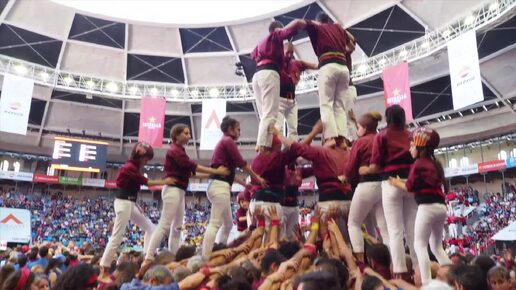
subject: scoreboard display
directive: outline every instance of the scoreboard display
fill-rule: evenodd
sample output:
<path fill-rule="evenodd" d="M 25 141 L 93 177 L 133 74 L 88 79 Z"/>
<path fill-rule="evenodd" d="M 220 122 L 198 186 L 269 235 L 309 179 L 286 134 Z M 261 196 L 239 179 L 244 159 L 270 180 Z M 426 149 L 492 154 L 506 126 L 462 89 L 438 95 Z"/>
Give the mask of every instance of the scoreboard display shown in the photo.
<path fill-rule="evenodd" d="M 55 169 L 66 170 L 90 172 L 99 172 L 106 169 L 107 149 L 108 143 L 106 142 L 92 140 L 61 137 L 55 137 L 53 153 L 52 158 L 53 158 L 51 167 Z"/>

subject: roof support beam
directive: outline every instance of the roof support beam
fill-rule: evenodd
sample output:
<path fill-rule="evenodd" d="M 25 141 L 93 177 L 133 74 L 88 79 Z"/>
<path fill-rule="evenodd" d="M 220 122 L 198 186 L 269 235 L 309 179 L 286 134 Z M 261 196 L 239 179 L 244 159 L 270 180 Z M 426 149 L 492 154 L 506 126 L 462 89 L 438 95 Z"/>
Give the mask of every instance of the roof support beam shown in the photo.
<path fill-rule="evenodd" d="M 40 147 L 41 145 L 43 130 L 44 127 L 47 119 L 47 115 L 48 109 L 50 102 L 51 97 L 50 95 L 46 101 L 46 102 L 42 119 L 39 130 L 37 139 L 36 144 L 37 147 Z"/>
<path fill-rule="evenodd" d="M 120 121 L 120 137 L 119 135 L 120 140 L 119 149 L 119 154 L 121 155 L 123 154 L 124 140 L 123 136 L 124 134 L 124 127 L 125 115 L 126 101 L 127 100 L 123 99 L 122 104 L 121 116 Z"/>
<path fill-rule="evenodd" d="M 195 154 L 195 159 L 198 160 L 199 160 L 199 154 L 197 146 L 197 137 L 195 129 L 195 126 L 193 118 L 193 113 L 189 114 L 189 115 L 191 127 L 191 132 Z M 192 112 L 191 106 L 193 105 L 190 105 L 190 111 Z"/>
<path fill-rule="evenodd" d="M 484 84 L 488 87 L 501 102 L 511 110 L 513 114 L 516 114 L 516 111 L 513 106 L 508 100 L 509 99 L 504 98 L 500 92 L 481 74 L 481 79 Z"/>

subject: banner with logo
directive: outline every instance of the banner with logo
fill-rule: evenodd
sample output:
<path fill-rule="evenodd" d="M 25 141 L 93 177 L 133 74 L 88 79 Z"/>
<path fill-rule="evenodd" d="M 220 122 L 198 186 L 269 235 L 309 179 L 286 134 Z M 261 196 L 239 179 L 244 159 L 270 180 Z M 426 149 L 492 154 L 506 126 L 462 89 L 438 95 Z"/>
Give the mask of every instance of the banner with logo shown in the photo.
<path fill-rule="evenodd" d="M 478 164 L 478 172 L 483 173 L 481 172 L 486 172 L 493 171 L 502 170 L 506 168 L 506 161 L 504 160 L 494 160 L 490 161 L 484 162 Z"/>
<path fill-rule="evenodd" d="M 12 208 L 6 208 L 0 207 L 0 236 L 2 241 L 6 241 L 12 243 L 29 243 L 31 240 L 31 218 L 29 210 Z"/>
<path fill-rule="evenodd" d="M 105 185 L 105 180 L 103 179 L 97 179 L 87 178 L 83 178 L 82 181 L 82 186 L 97 187 L 101 187 L 102 189 Z"/>
<path fill-rule="evenodd" d="M 17 134 L 26 135 L 29 115 L 34 85 L 33 80 L 14 75 L 6 74 L 4 76 L 0 101 L 0 131 Z"/>
<path fill-rule="evenodd" d="M 479 172 L 479 164 L 475 163 L 476 164 L 471 164 L 467 166 L 463 167 L 447 168 L 444 169 L 445 177 L 450 177 L 468 175 L 475 174 Z"/>
<path fill-rule="evenodd" d="M 78 186 L 82 185 L 82 182 L 80 177 L 75 177 L 59 176 L 58 180 L 59 184 L 68 185 L 73 185 Z"/>
<path fill-rule="evenodd" d="M 138 141 L 143 141 L 148 143 L 152 146 L 156 148 L 161 148 L 163 143 L 163 135 L 165 115 L 166 104 L 166 100 L 162 98 L 145 97 L 141 99 L 140 120 L 139 126 Z"/>
<path fill-rule="evenodd" d="M 218 142 L 221 138 L 223 134 L 220 129 L 220 124 L 226 113 L 226 99 L 207 99 L 202 101 L 202 114 L 201 131 L 200 150 L 213 150 Z"/>
<path fill-rule="evenodd" d="M 116 180 L 105 180 L 105 188 L 117 188 Z"/>
<path fill-rule="evenodd" d="M 315 183 L 314 181 L 310 181 L 308 182 L 302 182 L 301 187 L 300 185 L 299 190 L 313 190 L 315 187 Z"/>
<path fill-rule="evenodd" d="M 44 183 L 51 184 L 58 184 L 59 182 L 59 177 L 57 176 L 52 176 L 43 174 L 39 174 L 38 173 L 34 174 L 34 182 Z"/>
<path fill-rule="evenodd" d="M 516 157 L 510 157 L 505 160 L 506 162 L 506 168 L 512 168 L 516 167 Z"/>
<path fill-rule="evenodd" d="M 396 104 L 400 105 L 405 111 L 406 119 L 407 124 L 413 120 L 412 112 L 411 95 L 409 81 L 409 70 L 407 61 L 397 65 L 387 68 L 383 69 L 383 75 L 384 95 L 386 108 Z"/>
<path fill-rule="evenodd" d="M 453 105 L 454 111 L 484 100 L 480 71 L 476 38 L 475 30 L 472 30 L 448 42 L 447 46 L 448 52 L 449 66 L 451 82 Z"/>
<path fill-rule="evenodd" d="M 18 181 L 27 181 L 32 182 L 33 180 L 33 174 L 28 172 L 24 172 L 6 171 L 0 171 L 0 179 L 6 179 Z"/>

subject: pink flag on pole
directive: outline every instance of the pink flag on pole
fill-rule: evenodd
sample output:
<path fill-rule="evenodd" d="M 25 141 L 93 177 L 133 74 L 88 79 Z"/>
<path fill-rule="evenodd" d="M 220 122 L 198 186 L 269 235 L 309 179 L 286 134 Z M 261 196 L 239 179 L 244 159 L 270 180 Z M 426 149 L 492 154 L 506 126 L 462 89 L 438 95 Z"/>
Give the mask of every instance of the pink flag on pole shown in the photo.
<path fill-rule="evenodd" d="M 152 146 L 156 148 L 161 148 L 163 141 L 163 135 L 165 114 L 166 102 L 164 98 L 159 98 L 145 97 L 141 99 L 141 104 L 139 128 L 138 141 L 143 141 L 148 143 Z"/>
<path fill-rule="evenodd" d="M 387 108 L 395 104 L 399 105 L 405 110 L 406 120 L 407 123 L 413 120 L 412 112 L 411 97 L 409 81 L 408 64 L 406 61 L 397 65 L 387 68 L 383 70 L 383 78 L 384 90 L 385 104 Z"/>

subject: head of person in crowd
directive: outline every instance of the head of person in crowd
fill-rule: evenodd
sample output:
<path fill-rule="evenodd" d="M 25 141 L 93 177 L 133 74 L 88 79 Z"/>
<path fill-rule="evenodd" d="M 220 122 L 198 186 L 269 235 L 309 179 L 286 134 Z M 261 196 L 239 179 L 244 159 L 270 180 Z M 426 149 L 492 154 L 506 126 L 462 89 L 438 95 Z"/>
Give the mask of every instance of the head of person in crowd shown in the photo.
<path fill-rule="evenodd" d="M 97 286 L 98 272 L 92 265 L 82 263 L 69 267 L 65 273 L 59 276 L 54 285 L 52 290 L 69 290 L 73 289 L 80 290 L 93 290 Z"/>
<path fill-rule="evenodd" d="M 378 124 L 382 119 L 382 115 L 378 112 L 367 112 L 360 117 L 358 121 L 358 134 L 360 137 L 371 133 L 376 133 L 378 125 Z"/>
<path fill-rule="evenodd" d="M 306 274 L 300 275 L 302 276 L 297 277 L 294 283 L 294 289 L 299 290 L 322 290 L 320 289 L 329 290 L 335 290 L 348 289 L 346 288 L 339 288 L 339 283 L 337 279 L 333 274 L 326 272 L 317 271 Z"/>
<path fill-rule="evenodd" d="M 365 275 L 362 282 L 361 286 L 361 290 L 382 290 L 384 289 L 382 281 L 377 277 L 375 276 Z"/>
<path fill-rule="evenodd" d="M 7 264 L 0 268 L 0 289 L 2 289 L 1 286 L 2 286 L 4 281 L 13 273 L 17 270 L 15 268 L 14 266 L 10 264 Z"/>
<path fill-rule="evenodd" d="M 321 23 L 326 23 L 330 24 L 334 22 L 333 21 L 329 16 L 328 14 L 322 11 L 321 11 L 317 13 L 316 16 L 315 20 Z"/>
<path fill-rule="evenodd" d="M 122 262 L 117 265 L 115 270 L 113 273 L 113 275 L 115 279 L 115 284 L 119 286 L 120 286 L 125 283 L 130 282 L 137 273 L 138 272 L 138 268 L 136 264 L 129 262 Z"/>
<path fill-rule="evenodd" d="M 386 109 L 385 114 L 387 125 L 388 128 L 392 128 L 398 130 L 405 130 L 406 128 L 406 121 L 405 112 L 403 108 L 401 106 L 397 105 L 393 105 Z"/>
<path fill-rule="evenodd" d="M 285 261 L 286 259 L 278 250 L 274 249 L 269 249 L 264 255 L 260 264 L 262 276 L 265 277 L 278 270 L 279 267 L 281 263 Z"/>
<path fill-rule="evenodd" d="M 35 279 L 35 283 L 38 290 L 49 290 L 50 288 L 50 286 L 48 278 L 46 275 L 40 274 L 42 275 L 36 275 Z"/>
<path fill-rule="evenodd" d="M 175 261 L 179 262 L 180 261 L 191 258 L 191 257 L 195 255 L 195 252 L 196 250 L 194 246 L 190 246 L 182 245 L 177 251 L 175 257 Z"/>
<path fill-rule="evenodd" d="M 366 254 L 368 263 L 374 271 L 378 273 L 387 279 L 390 279 L 390 270 L 391 258 L 389 250 L 387 246 L 383 244 L 373 244 L 367 246 L 366 250 Z"/>
<path fill-rule="evenodd" d="M 451 268 L 455 280 L 454 283 L 454 288 L 457 290 L 468 290 L 489 289 L 488 286 L 486 277 L 481 268 L 476 265 L 456 265 Z"/>
<path fill-rule="evenodd" d="M 230 137 L 234 140 L 236 141 L 239 139 L 240 135 L 240 124 L 237 120 L 232 118 L 229 116 L 225 116 L 222 120 L 220 127 L 223 134 Z"/>
<path fill-rule="evenodd" d="M 178 144 L 178 145 L 182 146 L 186 145 L 191 138 L 191 134 L 188 125 L 182 123 L 178 123 L 173 126 L 170 131 L 170 137 L 174 143 Z"/>
<path fill-rule="evenodd" d="M 315 262 L 316 270 L 317 271 L 332 273 L 335 277 L 339 283 L 338 287 L 345 287 L 349 277 L 348 271 L 345 265 L 340 261 L 335 259 L 325 258 L 318 258 Z"/>
<path fill-rule="evenodd" d="M 486 276 L 487 276 L 488 271 L 493 267 L 497 265 L 496 264 L 494 260 L 490 257 L 486 255 L 479 255 L 473 259 L 472 263 L 473 265 L 477 265 L 482 271 L 485 277 Z"/>
<path fill-rule="evenodd" d="M 247 210 L 248 210 L 250 201 L 250 194 L 247 188 L 237 194 L 237 201 L 240 207 L 241 208 Z"/>
<path fill-rule="evenodd" d="M 451 269 L 452 265 L 442 265 L 442 267 L 441 265 L 437 271 L 436 276 L 437 281 L 438 280 L 444 282 L 451 286 L 452 285 L 453 285 L 454 280 L 450 272 L 450 267 Z"/>
<path fill-rule="evenodd" d="M 285 26 L 279 21 L 272 21 L 270 24 L 268 29 L 270 33 L 274 32 L 274 31 L 282 29 Z"/>
<path fill-rule="evenodd" d="M 161 265 L 166 265 L 170 263 L 175 261 L 175 257 L 174 253 L 170 252 L 170 251 L 165 249 L 165 250 L 160 251 L 156 256 L 155 259 L 156 264 Z"/>
<path fill-rule="evenodd" d="M 440 141 L 440 137 L 436 130 L 429 128 L 424 127 L 420 127 L 411 132 L 410 141 L 411 139 L 410 152 L 413 158 L 428 158 L 432 160 L 437 171 L 437 173 L 441 183 L 445 186 L 445 192 L 448 192 L 449 188 L 449 183 L 446 181 L 443 167 L 439 160 L 435 157 L 434 153 L 435 149 L 439 146 Z"/>
<path fill-rule="evenodd" d="M 298 252 L 301 247 L 298 241 L 281 241 L 279 244 L 278 250 L 286 259 L 290 259 L 291 258 Z"/>
<path fill-rule="evenodd" d="M 206 257 L 199 255 L 198 255 L 190 258 L 187 263 L 187 268 L 193 273 L 194 273 L 198 271 L 208 263 L 208 259 Z"/>
<path fill-rule="evenodd" d="M 36 275 L 26 268 L 21 268 L 20 270 L 11 273 L 6 279 L 1 286 L 0 289 L 5 290 L 38 290 L 37 285 L 35 282 Z"/>
<path fill-rule="evenodd" d="M 134 145 L 134 146 L 131 152 L 130 159 L 138 163 L 139 166 L 142 167 L 147 164 L 147 162 L 153 159 L 154 155 L 154 151 L 151 145 L 145 142 L 139 142 Z"/>
<path fill-rule="evenodd" d="M 180 282 L 188 276 L 192 274 L 192 271 L 186 267 L 181 266 L 177 268 L 176 268 L 173 273 L 173 280 L 178 283 Z"/>
<path fill-rule="evenodd" d="M 508 271 L 504 267 L 498 266 L 494 266 L 496 267 L 493 267 L 488 271 L 487 276 L 488 282 L 491 290 L 510 290 L 511 288 L 511 279 Z"/>
<path fill-rule="evenodd" d="M 154 286 L 164 285 L 168 285 L 169 284 L 173 281 L 173 277 L 171 272 L 170 272 L 166 266 L 160 265 L 156 265 L 148 269 L 143 278 L 143 282 L 146 284 Z"/>

